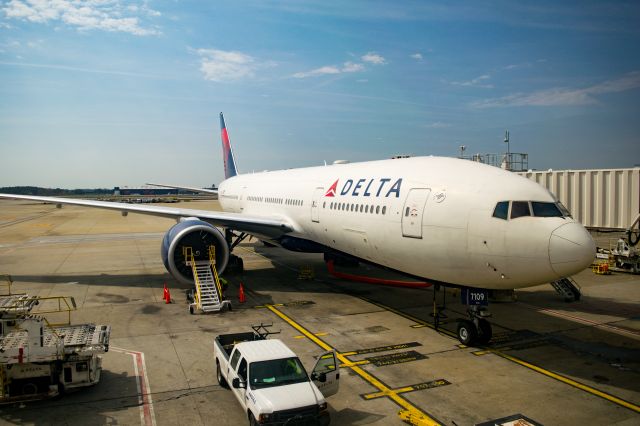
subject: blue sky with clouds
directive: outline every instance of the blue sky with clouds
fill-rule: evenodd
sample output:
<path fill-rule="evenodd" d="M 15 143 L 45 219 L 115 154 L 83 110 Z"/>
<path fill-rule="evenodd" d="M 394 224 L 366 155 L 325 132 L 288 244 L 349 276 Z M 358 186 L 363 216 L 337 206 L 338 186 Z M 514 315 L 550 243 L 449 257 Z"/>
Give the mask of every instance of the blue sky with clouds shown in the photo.
<path fill-rule="evenodd" d="M 315 165 L 339 159 L 354 161 L 387 158 L 396 154 L 457 156 L 460 144 L 467 146 L 467 153 L 502 153 L 504 129 L 510 129 L 512 151 L 530 153 L 529 166 L 538 169 L 569 169 L 630 167 L 640 162 L 640 2 L 492 1 L 241 1 L 237 2 L 89 0 L 89 1 L 0 0 L 0 186 L 32 185 L 60 187 L 133 186 L 152 181 L 200 185 L 217 184 L 223 177 L 217 113 L 223 110 L 241 172 Z"/>

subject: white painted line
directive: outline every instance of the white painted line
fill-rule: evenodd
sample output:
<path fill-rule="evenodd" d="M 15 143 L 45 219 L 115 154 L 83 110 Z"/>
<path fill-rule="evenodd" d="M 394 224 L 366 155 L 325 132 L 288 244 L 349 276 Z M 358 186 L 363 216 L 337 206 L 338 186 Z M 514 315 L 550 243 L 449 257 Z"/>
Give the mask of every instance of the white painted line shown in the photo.
<path fill-rule="evenodd" d="M 138 396 L 138 402 L 140 405 L 140 416 L 142 426 L 156 426 L 156 422 L 151 392 L 149 385 L 144 354 L 143 352 L 135 351 L 111 346 L 109 350 L 117 352 L 131 355 L 133 359 L 134 370 L 136 381 Z"/>
<path fill-rule="evenodd" d="M 619 334 L 630 336 L 637 339 L 640 338 L 640 332 L 626 329 L 609 324 L 596 322 L 591 320 L 566 313 L 549 309 L 536 307 L 536 306 L 520 302 L 520 304 L 530 309 L 553 316 L 571 320 L 575 322 L 593 326 L 600 329 L 613 332 Z"/>

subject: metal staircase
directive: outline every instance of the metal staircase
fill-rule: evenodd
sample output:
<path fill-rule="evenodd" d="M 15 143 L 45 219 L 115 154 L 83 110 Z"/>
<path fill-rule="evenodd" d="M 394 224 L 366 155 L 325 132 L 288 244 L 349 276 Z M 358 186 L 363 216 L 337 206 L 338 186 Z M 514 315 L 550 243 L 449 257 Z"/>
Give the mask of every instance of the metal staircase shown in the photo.
<path fill-rule="evenodd" d="M 231 303 L 227 300 L 222 300 L 222 290 L 215 265 L 215 246 L 210 246 L 208 250 L 209 260 L 195 260 L 192 247 L 184 247 L 183 252 L 186 264 L 192 268 L 195 287 L 194 300 L 189 306 L 190 312 L 193 314 L 197 312 L 207 313 L 212 312 L 218 312 L 225 309 L 231 309 Z"/>
<path fill-rule="evenodd" d="M 572 302 L 580 300 L 581 294 L 580 288 L 576 282 L 572 278 L 568 277 L 550 283 L 554 288 L 560 295 L 564 297 L 565 302 Z"/>

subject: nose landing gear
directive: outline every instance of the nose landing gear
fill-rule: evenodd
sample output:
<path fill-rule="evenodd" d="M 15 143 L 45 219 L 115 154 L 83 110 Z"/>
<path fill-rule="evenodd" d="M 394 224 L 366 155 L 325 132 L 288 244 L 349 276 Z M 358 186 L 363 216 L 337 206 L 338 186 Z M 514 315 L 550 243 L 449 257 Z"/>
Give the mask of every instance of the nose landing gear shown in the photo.
<path fill-rule="evenodd" d="M 491 314 L 486 307 L 475 305 L 470 305 L 467 310 L 470 319 L 464 319 L 458 320 L 457 335 L 458 338 L 461 343 L 467 346 L 472 346 L 476 344 L 485 345 L 489 342 L 492 336 L 492 328 L 490 322 L 485 318 L 489 318 Z"/>

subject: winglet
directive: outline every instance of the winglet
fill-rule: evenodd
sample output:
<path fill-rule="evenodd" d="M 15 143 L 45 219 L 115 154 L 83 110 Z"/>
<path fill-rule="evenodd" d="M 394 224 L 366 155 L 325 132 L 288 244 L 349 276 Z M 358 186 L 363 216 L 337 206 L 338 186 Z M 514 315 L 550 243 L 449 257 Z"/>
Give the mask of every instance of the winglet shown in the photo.
<path fill-rule="evenodd" d="M 221 111 L 220 116 L 221 136 L 222 140 L 223 154 L 224 163 L 225 179 L 227 179 L 237 175 L 237 170 L 233 153 L 226 128 L 223 115 Z"/>

